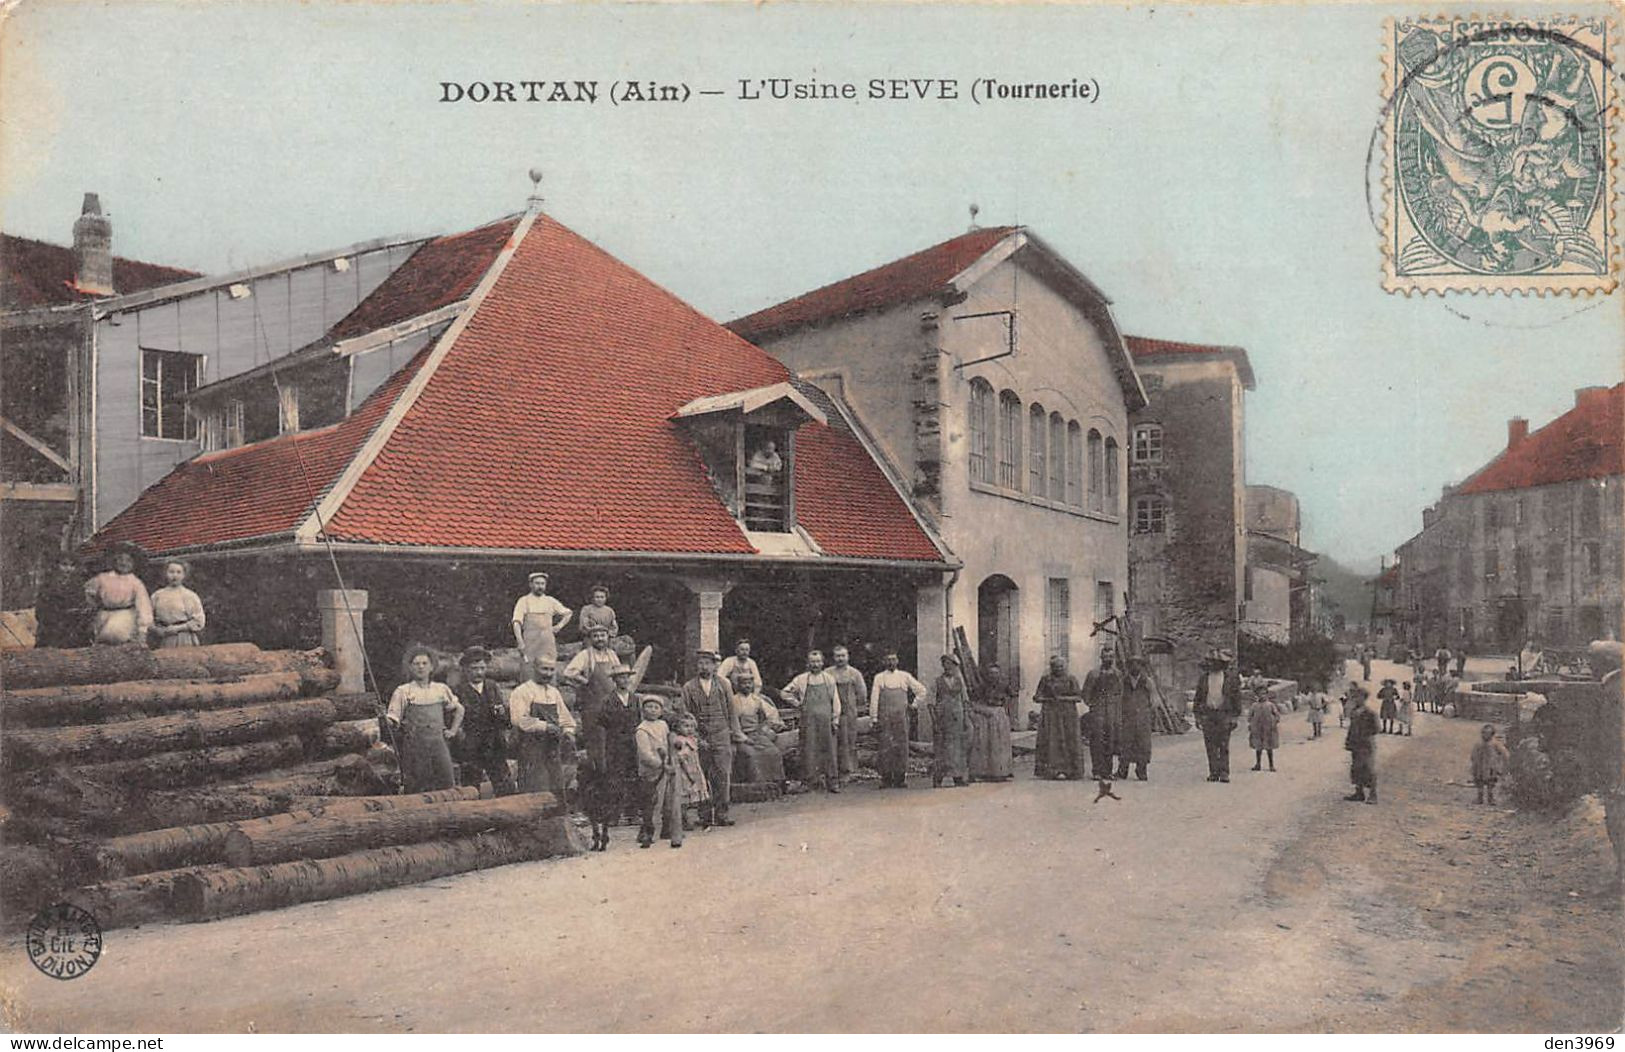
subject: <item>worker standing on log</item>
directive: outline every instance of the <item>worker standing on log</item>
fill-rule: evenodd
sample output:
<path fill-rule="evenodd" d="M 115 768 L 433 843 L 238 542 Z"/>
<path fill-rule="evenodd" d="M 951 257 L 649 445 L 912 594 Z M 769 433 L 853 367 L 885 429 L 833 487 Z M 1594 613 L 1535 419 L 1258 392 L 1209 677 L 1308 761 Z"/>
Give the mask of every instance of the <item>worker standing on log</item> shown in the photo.
<path fill-rule="evenodd" d="M 719 660 L 714 650 L 702 649 L 696 652 L 696 676 L 684 684 L 676 704 L 676 714 L 692 714 L 698 725 L 700 757 L 705 778 L 711 793 L 711 803 L 702 806 L 701 821 L 720 826 L 731 826 L 735 822 L 729 815 L 734 747 L 745 741 L 734 706 L 731 687 L 716 671 Z"/>
<path fill-rule="evenodd" d="M 464 715 L 463 707 L 445 683 L 430 681 L 436 658 L 428 647 L 414 647 L 408 656 L 413 680 L 396 687 L 385 713 L 399 743 L 399 761 L 405 792 L 416 793 L 452 788 L 456 782 L 448 742 L 460 731 Z M 449 712 L 452 718 L 448 728 L 445 715 Z"/>
<path fill-rule="evenodd" d="M 752 644 L 748 639 L 737 640 L 734 653 L 722 661 L 717 674 L 732 684 L 740 671 L 748 671 L 758 686 L 765 685 L 765 680 L 757 663 L 751 656 Z"/>
<path fill-rule="evenodd" d="M 899 656 L 894 648 L 884 654 L 882 671 L 875 676 L 871 690 L 871 708 L 876 720 L 879 737 L 879 751 L 877 763 L 881 777 L 879 788 L 906 788 L 906 770 L 909 751 L 909 713 L 927 694 L 927 688 L 911 675 L 899 668 Z"/>
<path fill-rule="evenodd" d="M 478 787 L 485 777 L 489 777 L 495 796 L 511 795 L 517 790 L 508 766 L 506 738 L 512 727 L 510 711 L 494 682 L 487 679 L 490 654 L 482 647 L 475 646 L 465 650 L 460 659 L 464 677 L 454 692 L 465 712 L 459 748 L 463 784 Z"/>
<path fill-rule="evenodd" d="M 526 662 L 532 664 L 539 658 L 557 661 L 556 633 L 569 623 L 572 617 L 571 611 L 555 598 L 547 594 L 548 574 L 538 571 L 529 575 L 529 592 L 518 599 L 513 610 L 511 627 L 517 644 Z"/>
<path fill-rule="evenodd" d="M 833 665 L 829 673 L 835 681 L 840 695 L 842 718 L 838 730 L 838 776 L 845 781 L 856 769 L 857 720 L 867 693 L 867 686 L 863 674 L 850 664 L 849 648 L 844 645 L 837 645 L 832 650 Z"/>
<path fill-rule="evenodd" d="M 507 715 L 516 733 L 519 773 L 519 792 L 549 791 L 563 799 L 566 784 L 563 768 L 563 742 L 573 735 L 577 723 L 555 682 L 556 663 L 543 658 L 536 663 L 532 680 L 518 686 L 510 694 L 507 705 Z"/>
<path fill-rule="evenodd" d="M 186 564 L 178 560 L 169 560 L 164 567 L 166 585 L 152 594 L 151 599 L 154 622 L 150 630 L 156 649 L 199 646 L 206 621 L 204 606 L 198 594 L 184 585 L 189 572 Z"/>
<path fill-rule="evenodd" d="M 92 639 L 94 643 L 115 645 L 144 640 L 153 622 L 153 610 L 147 589 L 135 572 L 140 548 L 128 542 L 121 542 L 111 547 L 109 568 L 91 578 L 85 585 L 85 597 L 94 614 Z"/>

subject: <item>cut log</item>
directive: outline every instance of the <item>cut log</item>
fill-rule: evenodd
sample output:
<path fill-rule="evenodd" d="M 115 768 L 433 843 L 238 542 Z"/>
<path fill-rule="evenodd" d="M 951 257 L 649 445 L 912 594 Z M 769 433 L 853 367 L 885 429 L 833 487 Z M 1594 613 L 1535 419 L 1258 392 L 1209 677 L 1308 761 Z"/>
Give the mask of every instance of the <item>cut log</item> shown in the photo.
<path fill-rule="evenodd" d="M 266 703 L 216 711 L 186 712 L 109 724 L 15 730 L 7 733 L 4 764 L 8 769 L 49 764 L 100 763 L 149 755 L 153 753 L 237 744 L 277 737 L 331 724 L 336 713 L 332 704 L 323 698 Z"/>
<path fill-rule="evenodd" d="M 317 819 L 284 828 L 259 831 L 237 829 L 226 835 L 226 861 L 233 866 L 258 866 L 299 859 L 323 858 L 367 848 L 465 836 L 496 829 L 509 829 L 534 825 L 542 819 L 560 813 L 562 808 L 552 793 L 530 793 L 493 799 L 461 801 L 358 815 L 346 815 Z"/>
<path fill-rule="evenodd" d="M 175 881 L 175 905 L 189 919 L 217 918 L 422 882 L 453 874 L 555 856 L 580 854 L 581 848 L 566 817 L 560 816 L 539 821 L 527 828 L 480 834 L 458 839 L 376 848 L 324 859 L 294 861 L 254 868 L 237 868 L 193 873 Z"/>
<path fill-rule="evenodd" d="M 223 821 L 159 829 L 113 838 L 99 845 L 93 852 L 97 873 L 105 878 L 117 878 L 159 870 L 224 861 L 226 836 L 235 828 L 262 830 L 282 828 L 319 817 L 367 813 L 478 798 L 477 788 L 459 788 L 405 796 L 341 797 L 304 798 L 295 802 L 291 811 L 240 821 Z"/>
<path fill-rule="evenodd" d="M 264 772 L 257 777 L 235 783 L 228 788 L 241 792 L 276 794 L 287 796 L 356 796 L 389 794 L 394 790 L 392 773 L 373 767 L 363 756 L 347 755 Z"/>
<path fill-rule="evenodd" d="M 115 787 L 171 788 L 212 782 L 287 765 L 303 756 L 303 744 L 298 736 L 280 738 L 238 745 L 160 753 L 133 759 L 63 768 L 63 772 L 74 779 Z"/>
<path fill-rule="evenodd" d="M 334 723 L 322 729 L 316 743 L 318 751 L 324 755 L 342 754 L 346 753 L 365 754 L 381 737 L 377 718 L 368 718 Z"/>
<path fill-rule="evenodd" d="M 385 710 L 376 693 L 364 692 L 343 694 L 339 693 L 328 694 L 328 698 L 335 706 L 336 718 L 341 721 L 346 721 L 367 718 L 377 718 Z"/>
<path fill-rule="evenodd" d="M 152 650 L 138 644 L 67 649 L 37 649 L 0 652 L 0 679 L 9 691 L 40 687 L 167 679 L 215 680 L 290 671 L 301 673 L 328 666 L 324 651 L 262 651 L 250 642 Z"/>
<path fill-rule="evenodd" d="M 289 671 L 245 677 L 239 680 L 220 682 L 193 680 L 153 680 L 119 683 L 7 690 L 0 698 L 0 714 L 8 727 L 34 727 L 97 722 L 123 715 L 146 716 L 179 710 L 210 710 L 298 698 L 305 685 L 300 673 Z M 336 686 L 337 673 L 319 669 L 321 682 L 331 678 Z"/>
<path fill-rule="evenodd" d="M 133 806 L 118 815 L 96 817 L 95 825 L 106 835 L 125 835 L 180 825 L 193 825 L 249 819 L 282 812 L 289 808 L 292 797 L 281 794 L 263 794 L 222 791 L 212 786 L 198 786 L 183 790 L 143 792 L 136 796 Z"/>
<path fill-rule="evenodd" d="M 173 895 L 177 881 L 182 878 L 196 878 L 223 867 L 193 866 L 150 873 L 93 884 L 70 892 L 65 897 L 67 901 L 91 913 L 104 930 L 175 918 L 176 910 L 173 904 Z"/>

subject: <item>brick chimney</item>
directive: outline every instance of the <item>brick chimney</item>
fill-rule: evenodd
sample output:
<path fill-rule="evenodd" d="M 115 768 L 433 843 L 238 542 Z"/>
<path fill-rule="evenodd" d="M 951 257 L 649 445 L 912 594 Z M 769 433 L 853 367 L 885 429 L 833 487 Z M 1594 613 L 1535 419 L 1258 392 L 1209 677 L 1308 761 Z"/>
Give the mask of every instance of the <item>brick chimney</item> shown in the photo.
<path fill-rule="evenodd" d="M 1575 404 L 1577 408 L 1587 406 L 1595 403 L 1600 399 L 1606 398 L 1610 389 L 1604 386 L 1591 386 L 1577 389 L 1575 393 Z"/>
<path fill-rule="evenodd" d="M 1508 420 L 1507 429 L 1507 449 L 1513 449 L 1528 436 L 1529 424 L 1527 418 L 1515 417 Z"/>
<path fill-rule="evenodd" d="M 73 249 L 76 269 L 74 281 L 80 291 L 93 294 L 111 294 L 115 291 L 113 283 L 111 241 L 112 231 L 110 220 L 102 214 L 98 194 L 87 192 L 84 196 L 81 215 L 73 225 Z"/>

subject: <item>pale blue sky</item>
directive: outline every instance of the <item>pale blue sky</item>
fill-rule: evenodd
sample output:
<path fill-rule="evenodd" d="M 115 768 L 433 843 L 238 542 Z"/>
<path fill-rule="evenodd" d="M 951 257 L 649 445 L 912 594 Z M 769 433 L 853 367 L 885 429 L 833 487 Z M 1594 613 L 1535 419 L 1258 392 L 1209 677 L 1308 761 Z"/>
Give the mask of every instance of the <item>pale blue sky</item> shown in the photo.
<path fill-rule="evenodd" d="M 66 242 L 84 189 L 101 193 L 120 254 L 214 272 L 384 235 L 456 230 L 523 207 L 530 165 L 545 169 L 547 210 L 721 321 L 962 232 L 973 200 L 984 224 L 1025 222 L 1104 288 L 1125 332 L 1247 347 L 1259 381 L 1247 404 L 1248 480 L 1292 488 L 1303 501 L 1308 545 L 1345 560 L 1373 561 L 1419 528 L 1421 507 L 1499 451 L 1508 416 L 1526 415 L 1537 428 L 1571 406 L 1574 387 L 1620 381 L 1625 328 L 1618 294 L 1604 298 L 1403 298 L 1381 292 L 1379 242 L 1366 209 L 1366 153 L 1381 104 L 1381 20 L 1416 7 L 1060 8 L 821 6 L 609 6 L 79 3 L 24 0 L 4 28 L 0 217 L 9 232 Z M 682 106 L 441 105 L 439 80 L 660 78 L 733 91 L 740 77 L 855 79 L 896 76 L 1099 81 L 1102 101 L 1011 104 L 695 100 Z"/>

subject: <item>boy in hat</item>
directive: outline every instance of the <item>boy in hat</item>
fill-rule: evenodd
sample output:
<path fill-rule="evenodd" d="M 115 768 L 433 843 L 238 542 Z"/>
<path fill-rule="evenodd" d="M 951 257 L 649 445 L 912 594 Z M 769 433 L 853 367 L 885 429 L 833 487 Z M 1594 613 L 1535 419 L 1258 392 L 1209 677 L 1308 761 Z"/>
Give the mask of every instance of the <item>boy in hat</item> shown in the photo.
<path fill-rule="evenodd" d="M 1233 657 L 1228 650 L 1216 649 L 1209 652 L 1202 664 L 1203 675 L 1197 684 L 1193 706 L 1197 722 L 1202 732 L 1209 765 L 1208 781 L 1229 783 L 1229 741 L 1241 714 L 1241 682 L 1239 674 L 1232 667 Z"/>
<path fill-rule="evenodd" d="M 676 776 L 676 760 L 670 728 L 664 717 L 664 704 L 659 697 L 646 696 L 641 699 L 641 720 L 634 733 L 638 770 L 638 788 L 641 822 L 637 841 L 640 848 L 650 848 L 655 836 L 654 818 L 657 812 L 661 817 L 661 838 L 669 838 L 672 848 L 679 848 L 683 843 L 682 799 Z M 595 849 L 599 842 L 599 827 L 594 821 Z M 607 844 L 607 824 L 601 839 Z"/>
<path fill-rule="evenodd" d="M 487 679 L 490 656 L 484 647 L 472 646 L 464 651 L 459 662 L 464 676 L 453 692 L 466 712 L 456 749 L 462 769 L 462 784 L 476 786 L 488 775 L 495 796 L 511 795 L 517 790 L 507 762 L 507 739 L 512 727 L 510 712 L 494 681 Z"/>

